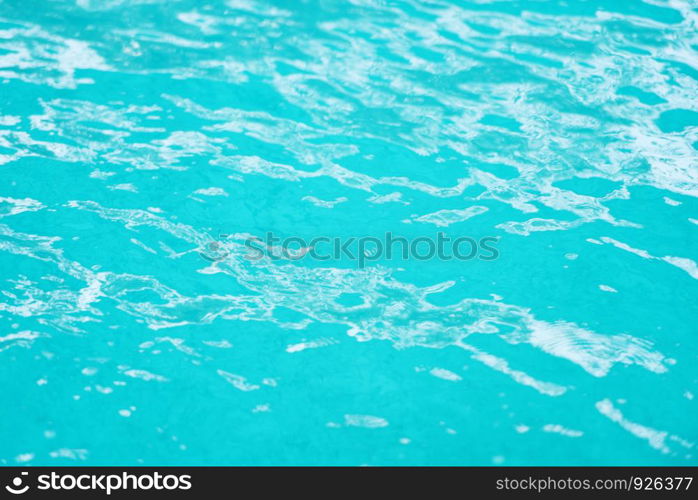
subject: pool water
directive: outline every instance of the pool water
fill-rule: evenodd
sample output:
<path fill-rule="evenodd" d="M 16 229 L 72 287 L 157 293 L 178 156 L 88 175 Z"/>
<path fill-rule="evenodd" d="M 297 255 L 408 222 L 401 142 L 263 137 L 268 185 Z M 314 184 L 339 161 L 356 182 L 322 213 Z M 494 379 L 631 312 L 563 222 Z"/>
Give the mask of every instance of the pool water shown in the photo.
<path fill-rule="evenodd" d="M 0 461 L 4 465 L 306 465 L 691 465 L 698 461 L 698 2 L 686 0 L 489 1 L 405 0 L 5 0 L 0 2 Z M 496 259 L 374 254 L 367 258 L 251 258 L 246 244 L 269 233 L 279 238 L 381 239 L 388 233 L 407 239 L 495 238 Z"/>

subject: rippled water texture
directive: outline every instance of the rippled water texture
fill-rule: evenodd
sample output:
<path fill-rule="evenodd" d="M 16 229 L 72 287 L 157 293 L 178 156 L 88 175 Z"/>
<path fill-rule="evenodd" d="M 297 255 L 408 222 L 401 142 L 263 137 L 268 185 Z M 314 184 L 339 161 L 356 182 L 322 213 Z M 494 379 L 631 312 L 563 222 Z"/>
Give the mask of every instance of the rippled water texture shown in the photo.
<path fill-rule="evenodd" d="M 692 0 L 485 1 L 7 0 L 0 1 L 0 455 L 1 464 L 695 464 L 698 453 L 698 4 Z M 499 237 L 497 261 L 377 260 L 362 268 L 350 260 L 246 260 L 240 236 L 273 232 L 282 237 L 433 236 L 440 230 L 450 236 Z M 222 258 L 207 260 L 200 255 L 219 240 Z"/>

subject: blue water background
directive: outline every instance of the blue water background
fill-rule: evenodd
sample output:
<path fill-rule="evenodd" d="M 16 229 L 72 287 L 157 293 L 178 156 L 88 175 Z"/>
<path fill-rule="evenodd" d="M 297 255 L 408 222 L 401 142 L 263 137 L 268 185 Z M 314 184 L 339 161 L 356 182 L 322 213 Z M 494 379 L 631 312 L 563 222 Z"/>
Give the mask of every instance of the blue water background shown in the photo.
<path fill-rule="evenodd" d="M 312 1 L 2 0 L 0 8 L 0 463 L 9 465 L 134 464 L 340 464 L 609 465 L 696 464 L 698 432 L 698 3 L 684 0 L 496 1 Z M 244 235 L 263 236 L 268 230 L 282 237 L 428 236 L 498 236 L 499 259 L 463 261 L 380 259 L 361 268 L 353 261 L 251 261 L 244 258 Z M 221 260 L 202 259 L 211 242 L 221 242 Z"/>

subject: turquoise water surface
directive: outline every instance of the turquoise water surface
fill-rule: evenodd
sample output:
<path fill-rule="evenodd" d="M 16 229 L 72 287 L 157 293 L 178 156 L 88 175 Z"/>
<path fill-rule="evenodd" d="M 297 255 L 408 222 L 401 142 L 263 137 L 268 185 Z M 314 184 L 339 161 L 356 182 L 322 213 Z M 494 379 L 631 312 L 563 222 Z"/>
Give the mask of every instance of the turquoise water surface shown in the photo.
<path fill-rule="evenodd" d="M 257 464 L 386 465 L 689 465 L 698 463 L 698 5 L 694 0 L 465 1 L 429 0 L 0 0 L 0 458 L 4 465 L 215 465 Z M 249 258 L 250 238 L 383 238 L 389 232 L 404 239 L 494 238 L 497 258 L 451 259 L 365 253 L 369 258 Z"/>

